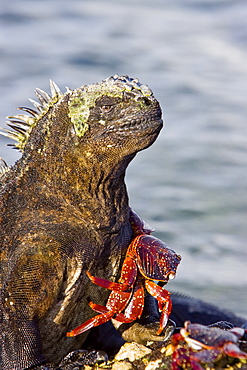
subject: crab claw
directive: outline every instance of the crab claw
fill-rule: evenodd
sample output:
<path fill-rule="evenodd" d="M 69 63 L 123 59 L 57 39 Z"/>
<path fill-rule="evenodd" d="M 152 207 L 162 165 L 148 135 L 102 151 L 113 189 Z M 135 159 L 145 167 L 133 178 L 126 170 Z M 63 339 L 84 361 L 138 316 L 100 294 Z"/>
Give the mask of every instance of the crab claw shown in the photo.
<path fill-rule="evenodd" d="M 247 353 L 240 350 L 238 346 L 235 344 L 231 343 L 227 343 L 223 348 L 224 348 L 225 353 L 229 356 L 240 359 L 247 359 Z"/>
<path fill-rule="evenodd" d="M 150 294 L 158 300 L 159 308 L 162 312 L 161 311 L 160 322 L 160 327 L 158 331 L 157 330 L 157 335 L 161 334 L 161 333 L 166 326 L 172 309 L 172 302 L 170 298 L 170 293 L 150 280 L 150 281 L 146 280 L 145 283 L 146 288 Z"/>

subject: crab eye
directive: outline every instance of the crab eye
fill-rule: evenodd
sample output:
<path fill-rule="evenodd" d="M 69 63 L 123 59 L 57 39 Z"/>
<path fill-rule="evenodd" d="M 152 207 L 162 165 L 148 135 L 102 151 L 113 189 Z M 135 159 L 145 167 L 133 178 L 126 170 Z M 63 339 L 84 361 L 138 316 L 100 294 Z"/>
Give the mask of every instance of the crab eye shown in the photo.
<path fill-rule="evenodd" d="M 102 113 L 107 113 L 111 111 L 109 110 L 111 110 L 113 106 L 111 105 L 104 105 L 100 107 Z"/>
<path fill-rule="evenodd" d="M 174 279 L 176 275 L 174 272 L 170 272 L 168 276 L 169 279 Z"/>

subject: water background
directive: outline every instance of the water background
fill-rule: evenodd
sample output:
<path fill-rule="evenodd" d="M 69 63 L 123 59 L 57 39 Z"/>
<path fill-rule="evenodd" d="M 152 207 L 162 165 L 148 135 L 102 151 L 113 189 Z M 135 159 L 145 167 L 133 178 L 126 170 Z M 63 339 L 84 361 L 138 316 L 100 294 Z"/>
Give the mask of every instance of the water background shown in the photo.
<path fill-rule="evenodd" d="M 246 246 L 247 234 L 247 123 L 247 2 L 235 0 L 176 1 L 160 0 L 90 0 L 86 1 L 40 0 L 0 0 L 0 120 L 3 128 L 6 116 L 17 113 L 14 108 L 20 106 L 31 106 L 27 99 L 34 98 L 33 88 L 38 87 L 48 91 L 50 77 L 65 91 L 65 86 L 76 88 L 84 84 L 96 82 L 116 73 L 138 77 L 142 83 L 148 84 L 161 104 L 166 124 L 157 141 L 151 148 L 138 154 L 128 169 L 127 180 L 131 205 L 149 223 L 156 229 L 155 235 L 162 239 L 182 255 L 182 263 L 178 270 L 177 278 L 168 285 L 170 290 L 177 290 L 206 300 L 247 316 L 247 250 Z M 10 140 L 0 137 L 0 155 L 11 165 L 19 157 L 19 153 L 5 146 Z"/>

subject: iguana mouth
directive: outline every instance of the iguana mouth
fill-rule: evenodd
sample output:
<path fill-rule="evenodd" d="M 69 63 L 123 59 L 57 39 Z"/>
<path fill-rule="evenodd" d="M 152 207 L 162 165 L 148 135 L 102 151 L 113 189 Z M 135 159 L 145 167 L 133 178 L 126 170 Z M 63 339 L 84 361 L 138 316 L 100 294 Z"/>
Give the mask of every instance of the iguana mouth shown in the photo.
<path fill-rule="evenodd" d="M 131 129 L 131 131 L 141 131 L 139 132 L 154 130 L 156 132 L 157 128 L 161 128 L 163 124 L 163 120 L 161 118 L 161 110 L 154 112 L 152 115 L 148 114 L 132 119 L 126 119 L 118 125 L 113 125 L 108 128 L 108 133 L 109 131 L 113 132 L 128 131 Z"/>

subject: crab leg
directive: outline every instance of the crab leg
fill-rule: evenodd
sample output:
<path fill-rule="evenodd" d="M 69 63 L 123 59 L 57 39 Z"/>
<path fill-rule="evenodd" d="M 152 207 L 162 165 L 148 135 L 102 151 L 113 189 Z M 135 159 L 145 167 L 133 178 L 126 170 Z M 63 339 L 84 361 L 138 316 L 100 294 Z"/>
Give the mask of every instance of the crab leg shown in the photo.
<path fill-rule="evenodd" d="M 113 291 L 110 295 L 107 303 L 107 307 L 90 302 L 89 305 L 93 310 L 102 313 L 88 320 L 82 324 L 66 334 L 69 337 L 73 337 L 78 335 L 92 328 L 102 324 L 110 320 L 117 312 L 121 312 L 126 306 L 128 302 L 131 292 L 123 292 L 121 293 Z"/>
<path fill-rule="evenodd" d="M 172 355 L 172 361 L 171 370 L 179 370 L 181 369 L 180 365 L 183 366 L 184 369 L 199 370 L 204 370 L 197 361 L 199 361 L 190 357 L 190 353 L 188 356 L 187 350 L 185 348 L 181 348 L 175 350 Z"/>
<path fill-rule="evenodd" d="M 92 302 L 89 303 L 89 306 L 94 310 L 100 313 L 111 312 L 112 312 L 112 315 L 123 311 L 127 305 L 131 296 L 132 291 L 124 292 L 120 292 L 112 291 L 108 299 L 106 306 L 96 304 Z"/>
<path fill-rule="evenodd" d="M 74 329 L 70 332 L 67 332 L 66 335 L 68 337 L 73 337 L 78 335 L 92 328 L 102 324 L 108 321 L 113 317 L 114 313 L 110 311 L 107 312 L 99 315 L 98 315 L 88 320 L 79 326 Z"/>
<path fill-rule="evenodd" d="M 120 322 L 127 323 L 131 322 L 137 318 L 140 318 L 143 310 L 144 302 L 144 291 L 142 283 L 140 282 L 135 284 L 133 294 L 129 300 L 127 297 L 123 297 L 125 302 L 129 302 L 125 309 L 126 303 L 121 307 L 119 305 L 117 306 L 116 302 L 119 303 L 119 298 L 115 303 L 114 308 L 111 310 L 115 312 L 114 319 Z M 110 298 L 107 303 L 107 307 L 102 305 L 95 304 L 92 302 L 89 303 L 89 306 L 94 310 L 100 313 L 106 313 L 110 311 L 109 302 Z M 125 308 L 124 314 L 120 312 Z M 112 306 L 112 301 L 111 304 Z M 116 310 L 117 307 L 117 312 Z"/>
<path fill-rule="evenodd" d="M 135 285 L 134 289 L 133 294 L 124 312 L 125 313 L 120 313 L 115 316 L 114 319 L 117 319 L 116 320 L 124 323 L 128 323 L 133 321 L 138 318 L 140 318 L 143 310 L 144 302 L 144 290 L 143 286 L 141 282 L 137 282 Z"/>
<path fill-rule="evenodd" d="M 91 302 L 89 304 L 91 308 L 97 312 L 101 313 L 102 314 L 109 312 L 105 306 L 95 304 Z M 127 323 L 134 321 L 133 320 L 133 318 L 128 318 L 123 314 L 116 314 L 112 317 L 116 320 L 120 322 Z"/>
<path fill-rule="evenodd" d="M 137 273 L 137 268 L 136 264 L 133 259 L 127 256 L 124 260 L 120 278 L 118 283 L 112 282 L 108 280 L 96 277 L 92 275 L 91 275 L 89 271 L 85 271 L 91 281 L 95 284 L 102 287 L 112 290 L 116 292 L 121 292 L 126 290 L 130 288 L 134 283 L 136 279 Z"/>
<path fill-rule="evenodd" d="M 104 314 L 108 312 L 109 312 L 109 308 L 108 310 L 106 306 L 96 304 L 92 302 L 90 302 L 89 305 L 93 310 L 99 313 Z"/>
<path fill-rule="evenodd" d="M 119 291 L 124 291 L 128 289 L 129 288 L 129 284 L 119 283 L 112 282 L 108 280 L 101 278 L 96 277 L 90 274 L 88 270 L 86 273 L 91 281 L 95 284 L 102 287 L 106 288 L 110 290 Z"/>
<path fill-rule="evenodd" d="M 157 330 L 157 335 L 159 335 L 165 327 L 167 323 L 172 307 L 172 302 L 170 298 L 170 293 L 150 280 L 145 280 L 145 285 L 147 290 L 153 297 L 157 299 L 159 304 L 159 308 L 162 312 L 161 311 L 160 322 L 160 327 L 158 331 Z"/>

